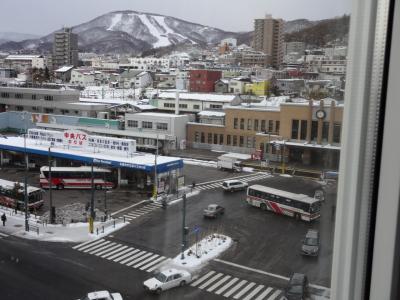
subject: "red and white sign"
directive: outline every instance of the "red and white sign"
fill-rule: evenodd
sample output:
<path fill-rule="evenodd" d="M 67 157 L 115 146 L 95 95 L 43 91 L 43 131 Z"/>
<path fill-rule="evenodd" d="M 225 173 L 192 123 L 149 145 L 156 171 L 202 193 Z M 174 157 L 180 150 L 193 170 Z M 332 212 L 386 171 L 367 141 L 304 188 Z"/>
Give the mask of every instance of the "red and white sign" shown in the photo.
<path fill-rule="evenodd" d="M 88 146 L 88 134 L 82 131 L 76 130 L 68 130 L 63 133 L 63 139 L 64 145 L 71 147 L 83 148 L 87 148 Z"/>

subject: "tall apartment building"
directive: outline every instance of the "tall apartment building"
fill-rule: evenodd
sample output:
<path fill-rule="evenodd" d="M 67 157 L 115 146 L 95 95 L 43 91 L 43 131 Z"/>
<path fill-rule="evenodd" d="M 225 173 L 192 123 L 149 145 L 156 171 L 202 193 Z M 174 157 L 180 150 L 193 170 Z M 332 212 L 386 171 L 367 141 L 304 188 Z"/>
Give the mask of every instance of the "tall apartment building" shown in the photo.
<path fill-rule="evenodd" d="M 273 19 L 271 15 L 266 15 L 264 19 L 255 19 L 254 26 L 254 50 L 261 51 L 271 57 L 269 62 L 272 66 L 277 67 L 283 62 L 283 19 Z"/>
<path fill-rule="evenodd" d="M 53 55 L 52 62 L 54 70 L 59 67 L 68 65 L 71 66 L 78 66 L 78 35 L 73 33 L 72 32 L 72 28 L 63 28 L 63 31 L 57 32 L 54 34 Z"/>

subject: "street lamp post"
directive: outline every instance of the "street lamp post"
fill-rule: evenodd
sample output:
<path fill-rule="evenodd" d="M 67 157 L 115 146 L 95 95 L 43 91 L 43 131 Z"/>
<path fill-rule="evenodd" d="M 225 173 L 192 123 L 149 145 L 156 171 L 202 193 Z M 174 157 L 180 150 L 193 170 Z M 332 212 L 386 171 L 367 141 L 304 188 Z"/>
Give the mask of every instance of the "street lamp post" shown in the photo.
<path fill-rule="evenodd" d="M 49 174 L 48 178 L 49 188 L 49 200 L 50 212 L 49 217 L 51 225 L 52 224 L 54 224 L 55 218 L 55 211 L 53 207 L 52 188 L 52 168 L 51 151 L 51 147 L 49 147 L 48 150 L 48 156 Z"/>
<path fill-rule="evenodd" d="M 24 182 L 24 197 L 25 217 L 25 231 L 29 231 L 29 221 L 28 202 L 28 192 L 27 185 L 28 167 L 29 169 L 27 153 L 26 140 L 27 127 L 26 120 L 26 112 L 24 112 L 23 115 L 25 132 L 24 133 L 24 153 L 25 163 Z"/>
<path fill-rule="evenodd" d="M 187 231 L 185 219 L 186 219 L 186 193 L 183 194 L 183 199 L 182 216 L 183 214 L 182 223 L 182 235 L 181 254 L 181 260 L 185 259 L 184 252 L 186 248 L 186 239 Z"/>
<path fill-rule="evenodd" d="M 94 188 L 95 190 L 94 181 L 94 164 L 92 160 L 91 167 L 91 196 L 90 209 L 89 228 L 90 233 L 93 234 L 94 230 L 94 221 L 95 217 L 94 204 Z"/>
<path fill-rule="evenodd" d="M 154 170 L 154 181 L 153 198 L 155 200 L 157 200 L 158 192 L 158 182 L 157 165 L 158 149 L 158 145 L 159 137 L 157 132 L 156 145 L 155 161 Z"/>

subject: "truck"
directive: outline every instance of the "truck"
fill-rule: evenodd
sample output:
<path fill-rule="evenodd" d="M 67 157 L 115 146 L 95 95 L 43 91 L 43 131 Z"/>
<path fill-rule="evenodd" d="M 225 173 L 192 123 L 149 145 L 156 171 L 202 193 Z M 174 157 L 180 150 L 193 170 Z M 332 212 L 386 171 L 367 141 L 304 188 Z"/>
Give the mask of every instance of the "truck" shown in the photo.
<path fill-rule="evenodd" d="M 218 157 L 218 160 L 217 165 L 218 169 L 234 171 L 235 172 L 240 172 L 242 171 L 241 162 L 244 160 L 250 159 L 251 157 L 252 156 L 246 154 L 232 153 L 228 153 Z"/>

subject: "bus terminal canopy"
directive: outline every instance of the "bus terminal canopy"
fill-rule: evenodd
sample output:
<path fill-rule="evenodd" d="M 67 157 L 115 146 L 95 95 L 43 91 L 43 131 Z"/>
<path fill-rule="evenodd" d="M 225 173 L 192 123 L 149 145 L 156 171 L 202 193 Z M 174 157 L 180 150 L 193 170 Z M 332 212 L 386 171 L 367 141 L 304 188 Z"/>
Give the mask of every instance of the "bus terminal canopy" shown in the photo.
<path fill-rule="evenodd" d="M 78 150 L 68 149 L 60 147 L 51 147 L 51 156 L 58 158 L 79 161 L 90 164 L 103 165 L 116 168 L 125 168 L 144 171 L 147 172 L 154 172 L 155 160 L 155 156 L 151 154 L 137 152 L 131 155 L 121 156 L 112 155 L 105 152 L 96 152 L 96 153 Z M 162 173 L 177 169 L 183 168 L 183 160 L 175 157 L 157 156 L 157 173 Z M 25 153 L 24 141 L 23 137 L 4 137 L 0 137 L 0 150 L 15 151 L 13 152 Z M 36 143 L 33 140 L 26 138 L 26 153 L 39 155 L 48 156 L 49 152 L 49 146 Z"/>

